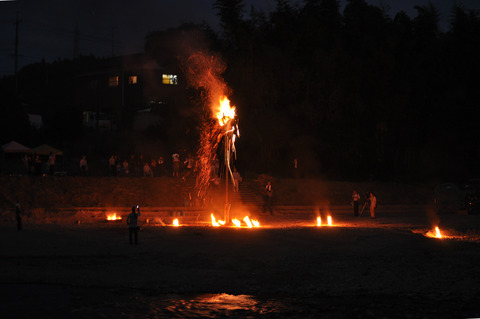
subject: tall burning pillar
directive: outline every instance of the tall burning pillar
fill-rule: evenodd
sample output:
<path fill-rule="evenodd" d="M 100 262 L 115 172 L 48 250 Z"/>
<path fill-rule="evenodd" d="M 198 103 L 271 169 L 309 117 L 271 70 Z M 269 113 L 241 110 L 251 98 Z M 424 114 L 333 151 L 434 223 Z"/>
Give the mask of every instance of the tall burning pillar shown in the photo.
<path fill-rule="evenodd" d="M 195 161 L 196 189 L 196 194 L 198 199 L 204 199 L 211 180 L 211 161 L 216 157 L 218 148 L 222 139 L 224 140 L 225 180 L 225 223 L 230 223 L 230 207 L 228 190 L 229 176 L 234 184 L 235 182 L 230 164 L 232 161 L 232 152 L 236 154 L 235 145 L 235 140 L 239 135 L 238 126 L 235 119 L 235 107 L 231 107 L 228 97 L 230 90 L 221 76 L 225 69 L 225 65 L 218 56 L 205 52 L 198 51 L 190 55 L 183 65 L 190 86 L 200 89 L 201 96 L 204 100 L 204 105 L 208 107 L 208 112 L 202 112 L 203 117 L 201 126 L 199 147 L 196 153 L 197 160 Z"/>
<path fill-rule="evenodd" d="M 228 186 L 229 182 L 229 174 L 232 178 L 232 182 L 235 183 L 235 180 L 233 178 L 233 173 L 230 165 L 231 161 L 231 155 L 233 151 L 235 154 L 235 137 L 239 134 L 238 127 L 234 124 L 235 112 L 235 108 L 230 106 L 230 101 L 225 97 L 220 98 L 220 108 L 217 114 L 220 126 L 222 126 L 224 130 L 223 132 L 224 138 L 224 150 L 225 172 L 225 202 L 224 219 L 226 223 L 230 223 L 230 217 L 229 188 Z"/>

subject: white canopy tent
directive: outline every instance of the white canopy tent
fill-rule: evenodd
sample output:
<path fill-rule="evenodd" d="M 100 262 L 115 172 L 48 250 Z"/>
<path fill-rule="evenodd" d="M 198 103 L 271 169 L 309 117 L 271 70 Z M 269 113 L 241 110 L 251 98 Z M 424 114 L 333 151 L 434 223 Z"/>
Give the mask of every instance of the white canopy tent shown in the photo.
<path fill-rule="evenodd" d="M 3 153 L 33 153 L 33 150 L 15 141 L 11 141 L 11 142 L 4 144 L 1 148 Z"/>
<path fill-rule="evenodd" d="M 34 153 L 38 155 L 50 155 L 50 153 L 57 155 L 63 155 L 63 151 L 57 149 L 51 146 L 46 144 L 43 144 L 34 148 L 33 149 Z"/>

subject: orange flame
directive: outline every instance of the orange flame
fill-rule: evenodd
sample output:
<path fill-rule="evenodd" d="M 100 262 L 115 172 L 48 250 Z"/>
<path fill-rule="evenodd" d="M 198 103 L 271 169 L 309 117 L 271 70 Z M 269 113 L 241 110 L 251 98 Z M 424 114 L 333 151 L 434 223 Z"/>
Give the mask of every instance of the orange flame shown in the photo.
<path fill-rule="evenodd" d="M 442 236 L 438 226 L 436 227 L 435 228 L 435 237 L 438 238 L 442 238 Z"/>
<path fill-rule="evenodd" d="M 179 226 L 179 222 L 178 219 L 174 219 L 173 222 L 173 226 L 178 227 Z"/>
<path fill-rule="evenodd" d="M 251 221 L 254 227 L 260 227 L 260 224 L 258 220 L 254 220 L 252 219 Z"/>
<path fill-rule="evenodd" d="M 123 218 L 121 217 L 116 215 L 116 213 L 112 214 L 111 214 L 107 216 L 107 220 L 120 220 Z"/>
<path fill-rule="evenodd" d="M 219 122 L 220 126 L 224 126 L 229 121 L 235 117 L 235 107 L 231 107 L 229 99 L 225 96 L 223 96 L 219 101 L 219 107 L 218 105 L 219 110 L 216 112 L 216 116 Z"/>
<path fill-rule="evenodd" d="M 232 220 L 232 222 L 235 226 L 236 227 L 241 227 L 241 222 L 237 219 L 236 218 Z"/>
<path fill-rule="evenodd" d="M 320 226 L 318 227 L 322 226 L 322 222 L 321 217 L 317 217 L 317 226 Z"/>
<path fill-rule="evenodd" d="M 253 225 L 248 216 L 246 216 L 243 220 L 247 225 L 249 228 L 253 228 Z"/>
<path fill-rule="evenodd" d="M 217 221 L 212 212 L 211 217 L 212 226 L 217 227 L 218 227 L 225 224 L 225 221 L 219 220 Z"/>
<path fill-rule="evenodd" d="M 332 217 L 330 216 L 328 216 L 327 219 L 328 226 L 332 226 Z"/>

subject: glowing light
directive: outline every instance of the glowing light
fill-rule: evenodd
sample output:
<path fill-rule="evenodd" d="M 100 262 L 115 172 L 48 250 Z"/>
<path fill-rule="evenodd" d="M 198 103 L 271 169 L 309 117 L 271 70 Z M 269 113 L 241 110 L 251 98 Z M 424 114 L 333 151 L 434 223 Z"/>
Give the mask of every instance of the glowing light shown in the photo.
<path fill-rule="evenodd" d="M 247 225 L 249 228 L 253 228 L 253 225 L 248 216 L 246 216 L 243 220 Z"/>
<path fill-rule="evenodd" d="M 260 224 L 258 220 L 254 220 L 252 219 L 251 221 L 254 227 L 260 227 Z"/>
<path fill-rule="evenodd" d="M 217 221 L 212 212 L 211 216 L 211 220 L 212 226 L 217 227 L 222 226 L 220 225 L 225 225 L 225 221 L 219 220 Z"/>
<path fill-rule="evenodd" d="M 123 218 L 121 217 L 116 215 L 116 213 L 108 215 L 107 216 L 107 220 L 120 220 Z"/>
<path fill-rule="evenodd" d="M 179 222 L 178 219 L 174 219 L 173 222 L 173 226 L 178 227 L 179 226 Z"/>
<path fill-rule="evenodd" d="M 435 228 L 435 237 L 438 238 L 442 238 L 442 236 L 438 226 L 436 227 Z"/>
<path fill-rule="evenodd" d="M 322 222 L 321 217 L 317 217 L 317 226 L 320 226 L 318 227 L 322 226 Z"/>
<path fill-rule="evenodd" d="M 232 220 L 232 222 L 235 226 L 236 227 L 241 227 L 241 222 L 237 219 L 236 218 Z"/>
<path fill-rule="evenodd" d="M 328 226 L 332 226 L 332 217 L 330 216 L 328 216 L 327 219 Z"/>
<path fill-rule="evenodd" d="M 224 126 L 229 121 L 235 117 L 235 107 L 231 107 L 229 99 L 225 96 L 223 96 L 219 101 L 219 109 L 217 113 L 216 112 L 216 116 L 219 121 L 220 126 Z"/>

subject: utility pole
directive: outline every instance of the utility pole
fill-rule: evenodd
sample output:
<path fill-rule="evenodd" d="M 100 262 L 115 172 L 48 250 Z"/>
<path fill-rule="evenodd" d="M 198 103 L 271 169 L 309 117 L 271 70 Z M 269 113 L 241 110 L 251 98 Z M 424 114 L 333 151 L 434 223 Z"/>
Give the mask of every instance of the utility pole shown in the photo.
<path fill-rule="evenodd" d="M 111 36 L 111 56 L 114 57 L 114 31 L 116 27 L 112 27 Z"/>
<path fill-rule="evenodd" d="M 18 50 L 19 34 L 19 14 L 17 10 L 15 25 L 15 43 L 14 62 L 14 66 L 15 86 L 15 93 L 18 94 L 18 58 L 19 54 Z"/>
<path fill-rule="evenodd" d="M 75 26 L 74 35 L 74 40 L 73 57 L 74 59 L 78 57 L 79 55 L 79 33 L 78 22 Z"/>

